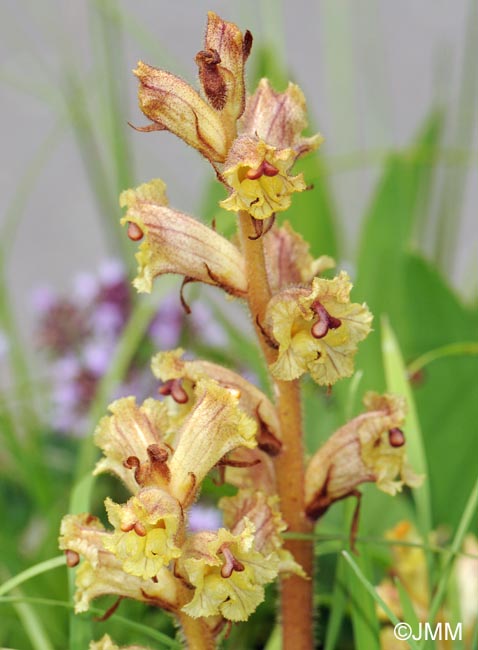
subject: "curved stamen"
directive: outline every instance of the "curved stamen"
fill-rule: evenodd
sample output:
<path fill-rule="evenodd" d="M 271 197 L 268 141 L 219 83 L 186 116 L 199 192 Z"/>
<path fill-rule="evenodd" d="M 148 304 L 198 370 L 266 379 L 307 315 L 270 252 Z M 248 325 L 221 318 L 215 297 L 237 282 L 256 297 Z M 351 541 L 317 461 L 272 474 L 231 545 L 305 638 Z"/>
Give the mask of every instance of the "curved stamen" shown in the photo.
<path fill-rule="evenodd" d="M 278 169 L 266 160 L 265 160 L 255 169 L 250 168 L 246 174 L 246 178 L 250 180 L 257 180 L 263 176 L 271 177 L 275 176 L 279 173 Z"/>
<path fill-rule="evenodd" d="M 170 396 L 179 404 L 183 404 L 188 402 L 189 398 L 187 393 L 182 386 L 180 379 L 172 379 L 165 382 L 158 390 L 159 394 L 165 396 Z"/>
<path fill-rule="evenodd" d="M 342 323 L 341 320 L 332 316 L 318 300 L 312 304 L 311 309 L 318 315 L 319 319 L 311 328 L 311 333 L 313 337 L 319 339 L 324 337 L 328 333 L 329 329 L 336 329 L 340 327 Z"/>
<path fill-rule="evenodd" d="M 228 578 L 232 575 L 233 571 L 241 572 L 245 569 L 244 565 L 235 558 L 232 553 L 228 547 L 224 545 L 219 551 L 223 554 L 225 561 L 221 569 L 221 576 L 224 578 Z"/>

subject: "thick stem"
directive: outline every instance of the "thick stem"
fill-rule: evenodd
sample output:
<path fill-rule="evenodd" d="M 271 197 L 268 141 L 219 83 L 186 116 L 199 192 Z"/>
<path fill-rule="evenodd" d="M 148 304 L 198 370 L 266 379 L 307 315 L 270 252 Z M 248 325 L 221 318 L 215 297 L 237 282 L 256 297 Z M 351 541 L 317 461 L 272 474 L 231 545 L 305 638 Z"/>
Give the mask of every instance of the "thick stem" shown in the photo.
<path fill-rule="evenodd" d="M 216 641 L 213 633 L 203 618 L 195 619 L 184 613 L 178 613 L 178 617 L 186 643 L 186 648 L 189 650 L 214 650 L 216 647 Z"/>
<path fill-rule="evenodd" d="M 281 425 L 283 447 L 276 459 L 277 488 L 281 504 L 281 511 L 288 528 L 288 532 L 301 533 L 310 533 L 313 527 L 304 514 L 304 453 L 302 435 L 302 418 L 300 400 L 300 391 L 298 381 L 287 382 L 275 381 L 278 413 Z M 281 610 L 283 645 L 283 650 L 313 650 L 313 623 L 312 614 L 313 592 L 313 542 L 309 540 L 289 540 L 285 546 L 310 577 L 310 581 L 295 575 L 281 580 Z M 240 212 L 239 219 L 242 250 L 245 257 L 248 276 L 248 298 L 249 306 L 259 340 L 266 359 L 269 363 L 275 360 L 275 351 L 268 345 L 261 330 L 268 301 L 271 297 L 266 268 L 262 238 L 255 240 L 249 238 L 256 235 L 249 213 Z"/>

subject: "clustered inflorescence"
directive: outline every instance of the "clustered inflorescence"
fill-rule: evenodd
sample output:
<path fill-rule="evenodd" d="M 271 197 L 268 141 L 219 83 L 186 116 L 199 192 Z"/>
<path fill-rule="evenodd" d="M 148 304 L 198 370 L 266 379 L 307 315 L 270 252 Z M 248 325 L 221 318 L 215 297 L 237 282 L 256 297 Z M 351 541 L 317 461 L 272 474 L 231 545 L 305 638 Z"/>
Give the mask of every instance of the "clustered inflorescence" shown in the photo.
<path fill-rule="evenodd" d="M 133 396 L 115 401 L 96 429 L 95 442 L 104 453 L 94 472 L 115 474 L 132 494 L 125 504 L 105 500 L 109 528 L 89 514 L 67 515 L 62 521 L 60 543 L 70 567 L 76 566 L 76 612 L 88 610 L 91 601 L 104 593 L 134 599 L 163 608 L 177 617 L 189 647 L 214 647 L 216 637 L 228 622 L 245 621 L 264 598 L 264 588 L 281 574 L 296 575 L 305 582 L 311 579 L 283 543 L 284 521 L 277 489 L 277 460 L 286 451 L 285 433 L 276 406 L 262 391 L 234 371 L 204 360 L 188 360 L 179 349 L 157 354 L 151 362 L 162 399 L 148 399 L 139 406 Z M 328 280 L 322 274 L 336 265 L 327 255 L 314 260 L 305 241 L 288 223 L 278 226 L 274 216 L 290 207 L 293 193 L 307 190 L 303 175 L 291 171 L 296 160 L 319 146 L 322 136 L 302 137 L 307 125 L 303 93 L 293 84 L 279 94 L 264 78 L 250 97 L 245 94 L 244 67 L 252 46 L 252 36 L 210 12 L 203 50 L 197 54 L 200 92 L 172 74 L 140 62 L 135 72 L 139 80 L 139 104 L 151 123 L 138 131 L 170 130 L 209 160 L 228 193 L 220 206 L 247 218 L 254 234 L 249 239 L 262 249 L 267 268 L 261 281 L 271 296 L 262 313 L 254 313 L 251 295 L 256 289 L 243 247 L 200 222 L 168 206 L 164 182 L 157 179 L 120 194 L 129 238 L 139 243 L 137 276 L 133 284 L 139 292 L 150 292 L 156 276 L 170 273 L 218 287 L 247 304 L 267 355 L 272 382 L 293 382 L 306 372 L 320 385 L 329 387 L 342 378 L 352 376 L 358 343 L 370 333 L 372 317 L 365 304 L 350 302 L 351 282 L 345 271 Z M 406 407 L 400 397 L 370 393 L 365 396 L 365 412 L 336 431 L 308 462 L 300 491 L 305 493 L 305 517 L 314 522 L 336 501 L 357 493 L 357 485 L 370 481 L 389 494 L 418 481 L 406 464 L 403 425 Z M 225 525 L 217 530 L 192 533 L 188 528 L 188 512 L 200 493 L 202 481 L 215 467 L 224 481 L 238 489 L 236 495 L 219 500 Z M 106 636 L 90 648 L 107 650 L 118 647 Z"/>

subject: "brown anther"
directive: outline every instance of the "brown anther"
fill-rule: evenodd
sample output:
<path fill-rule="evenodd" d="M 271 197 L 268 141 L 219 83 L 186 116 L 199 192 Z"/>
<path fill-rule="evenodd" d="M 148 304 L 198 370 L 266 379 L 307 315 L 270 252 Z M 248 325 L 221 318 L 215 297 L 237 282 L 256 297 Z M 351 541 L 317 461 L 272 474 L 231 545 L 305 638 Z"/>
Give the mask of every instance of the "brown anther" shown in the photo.
<path fill-rule="evenodd" d="M 120 528 L 121 531 L 125 533 L 127 533 L 131 531 L 135 528 L 135 523 L 130 523 L 132 524 L 123 524 Z"/>
<path fill-rule="evenodd" d="M 139 459 L 135 456 L 129 456 L 123 463 L 124 467 L 125 467 L 129 469 L 135 469 L 139 467 L 140 463 Z"/>
<path fill-rule="evenodd" d="M 209 49 L 198 52 L 195 59 L 199 69 L 199 74 L 204 91 L 213 108 L 219 111 L 225 107 L 227 100 L 227 86 L 222 74 L 218 67 L 221 62 L 220 54 L 214 49 Z"/>
<path fill-rule="evenodd" d="M 139 241 L 143 238 L 144 234 L 143 230 L 135 223 L 133 222 L 129 222 L 128 224 L 127 233 L 128 237 L 133 241 Z"/>
<path fill-rule="evenodd" d="M 314 338 L 320 339 L 327 335 L 328 331 L 331 329 L 336 329 L 340 327 L 342 323 L 341 320 L 332 316 L 318 300 L 312 304 L 311 309 L 318 315 L 319 319 L 311 328 L 311 333 Z"/>
<path fill-rule="evenodd" d="M 263 174 L 267 176 L 268 177 L 272 177 L 276 176 L 279 172 L 279 170 L 274 166 L 266 160 L 262 163 L 263 169 Z"/>
<path fill-rule="evenodd" d="M 167 461 L 169 455 L 167 450 L 162 447 L 158 444 L 152 444 L 147 447 L 147 452 L 151 462 L 156 463 L 163 463 Z"/>
<path fill-rule="evenodd" d="M 182 386 L 180 379 L 172 379 L 165 382 L 158 390 L 158 394 L 165 396 L 170 396 L 179 404 L 183 404 L 188 402 L 189 398 L 187 393 Z"/>
<path fill-rule="evenodd" d="M 223 554 L 225 560 L 223 565 L 221 569 L 221 576 L 224 578 L 228 578 L 232 575 L 233 571 L 241 572 L 245 569 L 244 565 L 235 558 L 229 548 L 225 545 L 223 545 L 218 552 Z"/>
<path fill-rule="evenodd" d="M 268 177 L 272 177 L 278 174 L 279 170 L 265 159 L 257 168 L 253 169 L 253 168 L 249 169 L 246 174 L 246 178 L 250 180 L 257 180 L 264 175 Z"/>
<path fill-rule="evenodd" d="M 388 431 L 389 441 L 390 445 L 395 448 L 399 448 L 405 444 L 405 437 L 403 431 L 399 428 L 393 428 Z"/>
<path fill-rule="evenodd" d="M 134 524 L 133 528 L 136 534 L 141 537 L 145 537 L 147 533 L 145 526 L 140 522 L 138 521 Z"/>
<path fill-rule="evenodd" d="M 80 557 L 78 553 L 68 548 L 65 552 L 66 559 L 66 563 L 69 568 L 72 568 L 78 565 L 80 561 Z"/>

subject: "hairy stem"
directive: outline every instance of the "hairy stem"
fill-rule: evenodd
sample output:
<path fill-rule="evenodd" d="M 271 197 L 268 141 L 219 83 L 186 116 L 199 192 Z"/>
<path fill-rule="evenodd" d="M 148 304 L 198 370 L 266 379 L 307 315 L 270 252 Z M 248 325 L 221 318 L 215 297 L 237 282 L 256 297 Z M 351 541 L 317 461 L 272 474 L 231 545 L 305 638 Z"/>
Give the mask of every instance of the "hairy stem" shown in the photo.
<path fill-rule="evenodd" d="M 281 425 L 283 449 L 276 459 L 277 486 L 281 504 L 281 511 L 290 533 L 310 533 L 313 527 L 304 514 L 304 455 L 302 435 L 302 422 L 299 381 L 284 382 L 275 380 L 278 413 Z M 313 596 L 313 542 L 308 540 L 291 540 L 284 544 L 311 579 L 307 580 L 298 576 L 281 579 L 281 610 L 283 645 L 283 650 L 311 650 L 313 646 L 312 606 Z M 267 305 L 271 296 L 267 275 L 262 238 L 255 240 L 249 238 L 256 235 L 249 213 L 242 212 L 238 215 L 242 249 L 245 258 L 248 276 L 248 302 L 260 344 L 266 359 L 269 363 L 275 360 L 275 352 L 268 344 L 261 330 Z"/>
<path fill-rule="evenodd" d="M 178 617 L 188 650 L 213 650 L 216 646 L 215 638 L 213 633 L 203 618 L 195 619 L 184 613 L 179 612 Z"/>

